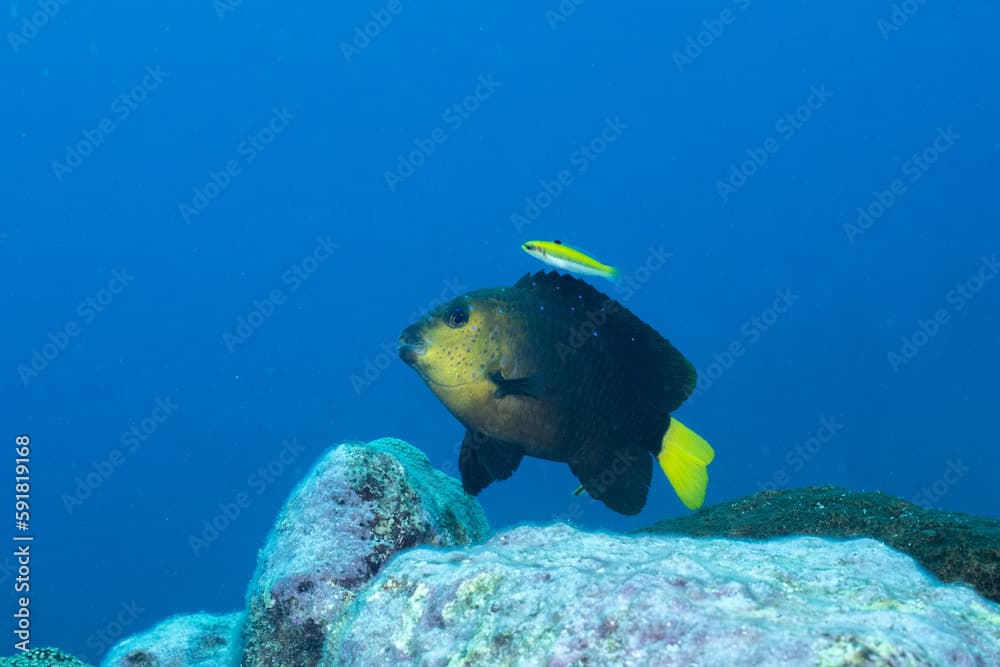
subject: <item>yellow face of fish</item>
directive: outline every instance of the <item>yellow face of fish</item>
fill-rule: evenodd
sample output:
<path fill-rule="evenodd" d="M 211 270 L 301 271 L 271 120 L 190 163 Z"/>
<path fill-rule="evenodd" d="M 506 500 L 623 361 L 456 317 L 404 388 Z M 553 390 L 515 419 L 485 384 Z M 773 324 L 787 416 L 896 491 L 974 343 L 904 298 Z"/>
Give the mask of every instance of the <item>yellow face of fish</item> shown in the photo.
<path fill-rule="evenodd" d="M 459 297 L 431 312 L 428 316 L 405 329 L 400 336 L 400 357 L 417 371 L 427 383 L 440 387 L 457 387 L 485 379 L 499 368 L 502 353 L 500 336 L 495 326 L 494 315 L 499 307 L 468 294 Z"/>

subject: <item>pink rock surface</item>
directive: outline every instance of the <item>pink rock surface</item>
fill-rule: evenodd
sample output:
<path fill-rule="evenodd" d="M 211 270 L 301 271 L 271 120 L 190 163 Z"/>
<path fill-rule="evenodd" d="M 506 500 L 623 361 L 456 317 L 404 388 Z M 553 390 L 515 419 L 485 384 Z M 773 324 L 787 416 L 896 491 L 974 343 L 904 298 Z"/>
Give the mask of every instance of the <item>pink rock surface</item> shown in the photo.
<path fill-rule="evenodd" d="M 357 615 L 330 648 L 323 665 L 725 665 L 1000 665 L 1000 608 L 964 586 L 943 585 L 926 575 L 912 559 L 872 540 L 836 541 L 805 537 L 763 543 L 664 536 L 613 535 L 580 531 L 563 524 L 545 527 L 521 527 L 496 536 L 483 545 L 453 550 L 414 549 L 393 560 L 358 598 Z"/>
<path fill-rule="evenodd" d="M 259 557 L 257 571 L 249 587 L 247 617 L 243 632 L 243 666 L 289 667 L 315 665 L 321 657 L 328 634 L 342 621 L 342 615 L 360 590 L 397 551 L 420 545 L 459 546 L 481 539 L 489 531 L 485 516 L 476 500 L 465 494 L 457 480 L 431 468 L 427 459 L 419 450 L 400 440 L 386 438 L 369 443 L 343 444 L 325 454 L 287 501 Z"/>

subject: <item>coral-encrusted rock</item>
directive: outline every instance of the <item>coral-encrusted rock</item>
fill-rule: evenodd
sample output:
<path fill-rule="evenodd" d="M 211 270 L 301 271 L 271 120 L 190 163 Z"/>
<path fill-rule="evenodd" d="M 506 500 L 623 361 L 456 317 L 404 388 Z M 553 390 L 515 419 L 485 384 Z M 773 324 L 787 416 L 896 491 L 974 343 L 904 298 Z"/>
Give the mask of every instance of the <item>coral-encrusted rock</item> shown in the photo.
<path fill-rule="evenodd" d="M 241 664 L 250 667 L 293 667 L 317 665 L 329 634 L 339 626 L 357 591 L 377 573 L 389 557 L 401 550 L 420 545 L 465 545 L 485 537 L 489 528 L 479 502 L 465 494 L 457 480 L 431 468 L 427 459 L 419 450 L 400 440 L 386 438 L 366 444 L 344 444 L 327 453 L 288 499 L 264 548 L 260 553 L 257 571 L 248 591 L 248 613 L 243 633 L 244 649 Z"/>
<path fill-rule="evenodd" d="M 392 560 L 357 600 L 357 615 L 330 649 L 324 665 L 477 665 L 526 664 L 567 665 L 1000 665 L 1000 607 L 964 587 L 940 584 L 927 575 L 908 557 L 871 540 L 835 541 L 806 537 L 764 543 L 662 536 L 629 536 L 582 532 L 564 525 L 523 527 L 498 535 L 483 545 L 461 550 L 415 549 Z"/>
<path fill-rule="evenodd" d="M 239 633 L 244 614 L 237 613 L 221 616 L 202 613 L 172 617 L 146 632 L 127 638 L 114 647 L 101 663 L 101 667 L 229 667 L 239 658 Z"/>
<path fill-rule="evenodd" d="M 31 649 L 23 653 L 19 653 L 13 656 L 0 659 L 0 667 L 87 667 L 87 665 L 73 656 L 55 648 L 49 647 Z"/>
<path fill-rule="evenodd" d="M 836 538 L 872 537 L 912 556 L 943 581 L 969 584 L 985 597 L 1000 603 L 1000 519 L 947 512 L 915 505 L 903 499 L 877 492 L 855 492 L 832 486 L 761 492 L 738 500 L 703 508 L 696 513 L 663 521 L 643 530 L 652 533 L 677 533 L 695 536 L 765 538 L 795 534 L 804 534 Z"/>

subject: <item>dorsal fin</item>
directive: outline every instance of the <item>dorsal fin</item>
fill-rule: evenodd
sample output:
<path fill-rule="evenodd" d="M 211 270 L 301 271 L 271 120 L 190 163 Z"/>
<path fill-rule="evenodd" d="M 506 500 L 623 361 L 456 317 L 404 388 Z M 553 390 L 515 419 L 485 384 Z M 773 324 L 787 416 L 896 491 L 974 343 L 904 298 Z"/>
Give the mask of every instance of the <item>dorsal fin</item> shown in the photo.
<path fill-rule="evenodd" d="M 532 273 L 527 273 L 514 284 L 513 286 L 517 288 L 523 288 L 529 286 L 532 278 Z"/>
<path fill-rule="evenodd" d="M 574 294 L 584 294 L 583 298 L 589 299 L 596 297 L 602 302 L 610 298 L 585 281 L 568 274 L 561 274 L 556 271 L 547 271 L 543 269 L 533 274 L 529 273 L 525 275 L 515 283 L 514 287 L 528 289 L 546 288 L 572 291 L 577 290 Z"/>

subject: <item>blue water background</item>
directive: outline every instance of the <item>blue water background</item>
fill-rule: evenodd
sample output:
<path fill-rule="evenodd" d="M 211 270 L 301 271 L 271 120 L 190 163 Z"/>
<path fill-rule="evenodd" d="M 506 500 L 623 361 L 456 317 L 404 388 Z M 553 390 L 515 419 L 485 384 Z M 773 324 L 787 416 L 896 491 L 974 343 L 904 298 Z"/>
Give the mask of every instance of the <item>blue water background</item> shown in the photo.
<path fill-rule="evenodd" d="M 711 504 L 770 488 L 824 484 L 883 491 L 943 509 L 997 515 L 1000 283 L 990 262 L 1000 250 L 996 190 L 1000 145 L 995 6 L 975 2 L 875 3 L 739 2 L 478 4 L 201 2 L 178 7 L 123 2 L 46 4 L 10 3 L 3 46 L 0 265 L 4 291 L 2 431 L 11 485 L 16 434 L 31 434 L 33 645 L 56 644 L 96 661 L 113 641 L 177 612 L 239 610 L 257 553 L 282 502 L 324 449 L 340 441 L 398 436 L 423 449 L 436 466 L 453 470 L 462 428 L 393 351 L 399 330 L 443 293 L 511 283 L 542 266 L 517 248 L 527 239 L 564 238 L 619 266 L 634 281 L 626 305 L 674 342 L 702 371 L 700 394 L 676 414 L 716 447 L 708 498 Z M 629 530 L 685 511 L 658 472 L 644 513 L 627 519 L 570 493 L 577 483 L 566 466 L 527 459 L 511 480 L 489 487 L 480 497 L 494 527 L 567 517 L 584 526 Z M 200 548 L 191 542 L 235 502 L 243 504 L 226 528 Z M 12 558 L 1 558 L 5 609 L 14 610 Z M 565 169 L 569 182 L 557 193 L 552 184 Z"/>

